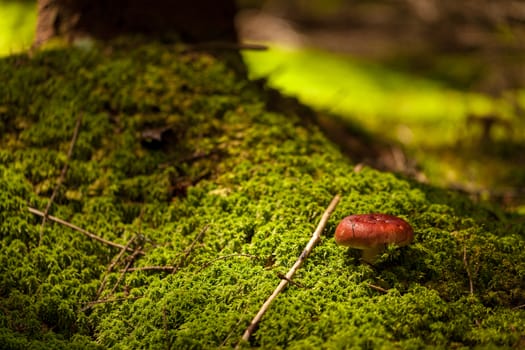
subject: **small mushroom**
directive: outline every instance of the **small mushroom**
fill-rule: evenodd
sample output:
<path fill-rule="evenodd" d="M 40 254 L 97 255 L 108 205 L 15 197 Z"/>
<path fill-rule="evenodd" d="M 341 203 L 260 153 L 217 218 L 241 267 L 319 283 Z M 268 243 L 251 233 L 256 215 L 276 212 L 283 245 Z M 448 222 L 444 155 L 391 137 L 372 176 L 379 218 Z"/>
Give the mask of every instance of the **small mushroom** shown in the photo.
<path fill-rule="evenodd" d="M 371 264 L 375 262 L 378 254 L 382 252 L 387 245 L 394 244 L 397 246 L 405 246 L 412 242 L 413 238 L 413 229 L 406 221 L 396 216 L 385 214 L 363 214 L 359 215 L 351 215 L 344 218 L 337 227 L 335 233 L 335 240 L 337 244 L 363 250 L 362 256 L 362 260 Z"/>

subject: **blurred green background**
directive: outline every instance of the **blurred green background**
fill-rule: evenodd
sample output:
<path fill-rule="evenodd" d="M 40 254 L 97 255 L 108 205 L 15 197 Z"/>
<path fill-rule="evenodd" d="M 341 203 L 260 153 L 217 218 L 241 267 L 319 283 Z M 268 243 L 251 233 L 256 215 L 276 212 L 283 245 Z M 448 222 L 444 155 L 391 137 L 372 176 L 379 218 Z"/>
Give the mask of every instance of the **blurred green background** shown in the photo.
<path fill-rule="evenodd" d="M 29 48 L 33 40 L 36 23 L 37 14 L 36 9 L 36 1 L 10 0 L 0 0 L 0 56 L 3 56 L 23 51 Z"/>

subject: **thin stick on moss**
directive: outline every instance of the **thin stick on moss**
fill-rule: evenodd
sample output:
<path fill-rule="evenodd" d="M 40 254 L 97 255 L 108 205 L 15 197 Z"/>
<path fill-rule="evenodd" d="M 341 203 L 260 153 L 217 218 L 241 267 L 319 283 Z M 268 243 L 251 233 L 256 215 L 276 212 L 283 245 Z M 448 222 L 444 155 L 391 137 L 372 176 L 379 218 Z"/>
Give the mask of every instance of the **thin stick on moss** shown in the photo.
<path fill-rule="evenodd" d="M 39 245 L 41 245 L 43 240 L 44 229 L 48 216 L 49 211 L 61 186 L 65 179 L 69 165 L 70 159 L 72 158 L 73 150 L 77 140 L 81 124 L 82 118 L 82 113 L 77 118 L 75 127 L 71 141 L 69 147 L 66 160 L 59 177 L 47 204 L 44 212 L 40 229 Z"/>
<path fill-rule="evenodd" d="M 248 341 L 251 335 L 257 326 L 259 322 L 273 301 L 286 286 L 300 267 L 304 262 L 315 246 L 320 239 L 322 233 L 331 214 L 337 205 L 340 199 L 340 195 L 339 194 L 334 197 L 324 213 L 318 225 L 311 238 L 295 263 L 280 282 L 276 289 L 264 303 L 259 311 L 253 319 L 248 327 L 245 331 L 242 337 L 242 341 Z M 236 348 L 239 348 L 239 342 Z"/>
<path fill-rule="evenodd" d="M 383 288 L 376 285 L 370 284 L 371 283 L 366 283 L 367 286 L 373 289 L 383 293 L 388 293 L 388 290 Z"/>
<path fill-rule="evenodd" d="M 285 279 L 287 280 L 289 284 L 293 285 L 299 288 L 303 288 L 305 287 L 301 284 L 292 280 L 292 279 L 287 278 L 286 275 L 285 275 L 281 273 L 277 273 L 277 276 L 281 279 Z"/>
<path fill-rule="evenodd" d="M 171 273 L 174 273 L 179 270 L 186 261 L 191 253 L 196 243 L 201 241 L 204 235 L 208 229 L 210 225 L 205 225 L 194 240 L 192 242 L 189 247 L 185 250 L 185 254 L 184 255 L 179 262 L 174 268 Z"/>
<path fill-rule="evenodd" d="M 46 218 L 51 221 L 55 222 L 70 228 L 83 234 L 94 240 L 98 241 L 104 244 L 117 248 L 121 249 L 125 249 L 128 251 L 134 252 L 135 250 L 130 247 L 125 247 L 125 246 L 105 239 L 96 235 L 73 224 L 59 218 L 50 215 Z M 45 214 L 41 211 L 32 207 L 28 207 L 29 211 L 34 214 L 43 217 Z M 142 255 L 146 255 L 144 251 L 140 250 L 138 253 Z"/>
<path fill-rule="evenodd" d="M 112 271 L 114 267 L 119 261 L 123 255 L 137 237 L 135 234 L 126 244 L 120 251 L 118 255 L 113 259 L 107 269 L 102 282 L 97 292 L 97 299 L 99 298 L 106 285 L 108 274 Z"/>
<path fill-rule="evenodd" d="M 470 268 L 468 263 L 467 254 L 466 243 L 463 247 L 463 260 L 464 266 L 466 270 L 469 283 L 469 291 L 472 296 L 474 293 L 474 288 L 472 276 Z"/>
<path fill-rule="evenodd" d="M 237 327 L 239 327 L 244 320 L 243 316 L 247 313 L 247 311 L 248 307 L 246 305 L 243 310 L 241 316 L 237 322 L 233 327 L 221 344 L 220 344 L 218 348 L 224 348 L 226 345 L 229 338 L 233 336 L 236 331 Z"/>
<path fill-rule="evenodd" d="M 142 247 L 140 245 L 133 253 L 132 255 L 128 257 L 128 261 L 124 269 L 122 270 L 120 275 L 118 279 L 115 283 L 112 289 L 109 294 L 109 295 L 113 295 L 122 280 L 123 280 L 126 273 L 135 260 L 135 259 L 139 254 L 139 252 Z"/>

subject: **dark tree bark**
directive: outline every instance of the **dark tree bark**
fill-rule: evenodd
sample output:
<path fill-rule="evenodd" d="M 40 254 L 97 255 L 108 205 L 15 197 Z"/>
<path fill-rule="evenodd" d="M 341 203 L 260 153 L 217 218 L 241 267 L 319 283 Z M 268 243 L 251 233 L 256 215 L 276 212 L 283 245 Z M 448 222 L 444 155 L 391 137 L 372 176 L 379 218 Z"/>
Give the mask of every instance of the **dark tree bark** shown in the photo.
<path fill-rule="evenodd" d="M 70 40 L 86 36 L 106 40 L 120 35 L 137 33 L 148 36 L 165 36 L 172 33 L 176 34 L 183 40 L 189 42 L 218 41 L 236 41 L 237 37 L 234 25 L 234 18 L 236 11 L 235 0 L 197 0 L 187 1 L 165 0 L 38 0 L 38 19 L 35 44 L 38 45 L 54 37 L 64 37 Z"/>

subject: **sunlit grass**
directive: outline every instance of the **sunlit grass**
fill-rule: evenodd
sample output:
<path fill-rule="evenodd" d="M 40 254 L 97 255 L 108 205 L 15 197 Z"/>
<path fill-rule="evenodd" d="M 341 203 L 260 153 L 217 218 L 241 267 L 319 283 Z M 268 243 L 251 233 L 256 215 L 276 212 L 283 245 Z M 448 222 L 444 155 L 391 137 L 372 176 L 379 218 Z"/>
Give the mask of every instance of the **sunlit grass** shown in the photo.
<path fill-rule="evenodd" d="M 33 41 L 37 17 L 36 8 L 36 1 L 32 2 L 24 1 L 12 1 L 0 0 L 0 56 L 5 56 L 11 54 L 20 52 L 28 49 Z"/>

